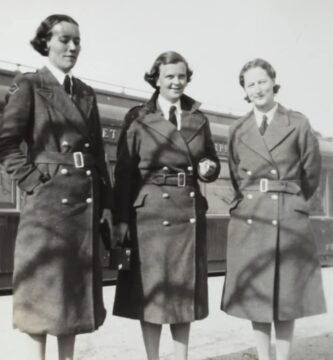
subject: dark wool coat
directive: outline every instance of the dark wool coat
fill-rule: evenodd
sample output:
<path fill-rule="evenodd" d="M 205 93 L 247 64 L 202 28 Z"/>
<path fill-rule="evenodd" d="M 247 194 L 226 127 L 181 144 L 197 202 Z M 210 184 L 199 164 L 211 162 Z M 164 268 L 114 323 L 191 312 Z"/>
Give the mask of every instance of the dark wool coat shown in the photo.
<path fill-rule="evenodd" d="M 16 241 L 14 264 L 14 282 L 13 319 L 15 327 L 25 332 L 35 334 L 49 333 L 55 335 L 84 333 L 93 331 L 103 323 L 106 313 L 103 305 L 102 294 L 101 271 L 99 259 L 99 218 L 103 207 L 110 207 L 111 189 L 104 159 L 104 153 L 96 101 L 93 90 L 78 79 L 74 79 L 74 94 L 72 100 L 46 67 L 35 73 L 30 73 L 17 76 L 10 90 L 3 116 L 0 123 L 0 159 L 5 168 L 25 194 Z M 72 160 L 72 152 L 82 152 L 91 155 L 93 161 L 87 166 L 78 169 L 71 164 L 60 163 L 59 157 L 67 156 L 67 161 Z M 25 141 L 27 151 L 23 151 L 19 145 Z M 52 154 L 54 161 L 49 158 Z"/>
<path fill-rule="evenodd" d="M 135 249 L 131 271 L 120 271 L 117 285 L 114 309 L 114 314 L 158 324 L 190 322 L 194 320 L 203 318 L 208 315 L 206 241 L 205 237 L 207 201 L 200 192 L 197 169 L 199 161 L 205 158 L 213 160 L 217 166 L 216 172 L 209 178 L 200 180 L 213 181 L 219 174 L 219 163 L 211 137 L 208 120 L 198 109 L 199 104 L 184 95 L 181 99 L 182 115 L 182 129 L 178 132 L 176 127 L 164 118 L 160 110 L 156 109 L 156 99 L 159 93 L 155 93 L 152 99 L 144 106 L 132 109 L 125 118 L 125 126 L 120 137 L 115 175 L 116 212 L 114 216 L 117 223 L 125 222 L 130 224 L 130 234 L 132 245 Z M 151 183 L 150 179 L 163 171 L 167 174 L 182 171 L 193 174 L 194 182 L 182 187 Z"/>
<path fill-rule="evenodd" d="M 235 192 L 235 198 L 231 205 L 231 218 L 228 230 L 227 261 L 227 272 L 222 301 L 222 309 L 232 315 L 258 322 L 271 322 L 275 320 L 288 320 L 321 313 L 325 311 L 325 305 L 322 282 L 315 241 L 310 227 L 309 216 L 310 209 L 307 201 L 318 187 L 321 163 L 318 142 L 313 134 L 308 121 L 302 114 L 287 110 L 279 105 L 273 118 L 263 137 L 260 135 L 253 112 L 239 121 L 230 129 L 229 156 L 231 177 Z M 268 192 L 259 192 L 259 178 L 282 181 L 269 184 Z M 274 184 L 280 185 L 280 191 L 274 191 Z"/>

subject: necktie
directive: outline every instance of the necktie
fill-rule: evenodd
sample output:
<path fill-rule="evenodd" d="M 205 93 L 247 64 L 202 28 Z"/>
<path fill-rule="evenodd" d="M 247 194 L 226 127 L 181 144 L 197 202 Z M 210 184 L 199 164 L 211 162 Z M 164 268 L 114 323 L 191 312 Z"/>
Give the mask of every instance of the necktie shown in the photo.
<path fill-rule="evenodd" d="M 176 106 L 171 106 L 169 110 L 169 121 L 176 127 L 177 127 L 177 123 L 176 110 L 177 109 Z"/>
<path fill-rule="evenodd" d="M 267 121 L 268 119 L 266 115 L 263 115 L 261 124 L 259 128 L 259 131 L 261 135 L 265 135 L 264 134 L 268 126 L 268 122 Z"/>
<path fill-rule="evenodd" d="M 66 75 L 64 79 L 64 83 L 63 84 L 64 88 L 67 93 L 67 94 L 71 95 L 72 93 L 72 89 L 71 80 L 69 75 Z"/>

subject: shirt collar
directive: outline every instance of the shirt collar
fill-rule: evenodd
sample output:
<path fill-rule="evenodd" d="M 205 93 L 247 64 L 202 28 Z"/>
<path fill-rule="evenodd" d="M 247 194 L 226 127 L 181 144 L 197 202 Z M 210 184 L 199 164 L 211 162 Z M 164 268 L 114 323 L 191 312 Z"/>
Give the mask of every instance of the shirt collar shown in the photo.
<path fill-rule="evenodd" d="M 159 95 L 157 100 L 158 104 L 160 107 L 165 118 L 168 119 L 169 117 L 169 111 L 171 106 L 175 106 L 176 108 L 176 113 L 177 115 L 181 114 L 182 110 L 181 109 L 180 101 L 179 99 L 176 103 L 172 103 L 160 95 Z"/>
<path fill-rule="evenodd" d="M 254 112 L 257 124 L 260 126 L 260 125 L 262 121 L 263 115 L 266 115 L 267 117 L 267 122 L 269 125 L 274 116 L 278 106 L 277 102 L 273 107 L 272 109 L 265 113 L 260 111 L 255 107 L 254 108 Z"/>
<path fill-rule="evenodd" d="M 65 73 L 60 70 L 49 61 L 48 61 L 46 65 L 46 66 L 54 76 L 61 85 L 63 85 L 64 81 L 66 75 L 69 75 L 72 82 L 72 74 L 71 72 Z"/>

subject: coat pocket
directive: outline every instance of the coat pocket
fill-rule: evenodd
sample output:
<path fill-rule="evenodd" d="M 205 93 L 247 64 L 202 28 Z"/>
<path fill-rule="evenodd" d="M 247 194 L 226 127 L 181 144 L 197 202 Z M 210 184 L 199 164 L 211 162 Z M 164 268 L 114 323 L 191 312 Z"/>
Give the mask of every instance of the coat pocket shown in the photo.
<path fill-rule="evenodd" d="M 143 193 L 139 193 L 135 200 L 133 204 L 133 207 L 136 208 L 143 207 L 145 203 L 146 199 L 148 195 L 148 193 L 142 192 Z"/>
<path fill-rule="evenodd" d="M 310 214 L 311 211 L 310 206 L 305 200 L 301 199 L 297 199 L 294 206 L 294 211 L 307 215 L 311 215 Z"/>

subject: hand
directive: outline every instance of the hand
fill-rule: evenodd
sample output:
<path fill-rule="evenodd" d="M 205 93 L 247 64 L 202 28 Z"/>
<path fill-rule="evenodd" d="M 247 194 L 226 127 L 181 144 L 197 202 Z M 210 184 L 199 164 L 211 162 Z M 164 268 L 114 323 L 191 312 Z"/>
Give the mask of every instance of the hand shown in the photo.
<path fill-rule="evenodd" d="M 110 216 L 109 217 L 110 213 L 110 209 L 104 208 L 106 209 L 103 209 L 102 215 L 100 221 L 103 222 L 104 220 L 108 220 Z"/>
<path fill-rule="evenodd" d="M 122 223 L 113 226 L 112 229 L 112 234 L 111 239 L 112 237 L 112 242 L 120 245 L 124 244 L 124 242 L 126 238 L 129 231 L 129 227 L 127 223 L 122 222 Z"/>
<path fill-rule="evenodd" d="M 198 171 L 200 176 L 206 178 L 212 175 L 213 175 L 216 170 L 217 166 L 216 163 L 211 160 L 207 159 L 204 160 L 199 162 Z"/>

